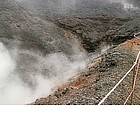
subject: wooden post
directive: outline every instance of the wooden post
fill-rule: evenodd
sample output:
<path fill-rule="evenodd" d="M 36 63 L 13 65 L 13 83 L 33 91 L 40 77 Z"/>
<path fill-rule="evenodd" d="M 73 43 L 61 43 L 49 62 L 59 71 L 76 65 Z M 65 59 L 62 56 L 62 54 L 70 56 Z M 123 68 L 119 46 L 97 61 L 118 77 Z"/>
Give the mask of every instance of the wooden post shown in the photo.
<path fill-rule="evenodd" d="M 132 84 L 132 89 L 135 81 L 136 69 L 136 65 L 133 70 L 132 77 L 133 75 Z M 133 103 L 133 92 L 130 99 L 131 103 L 132 106 Z"/>
<path fill-rule="evenodd" d="M 133 70 L 133 82 L 132 87 L 131 98 L 130 96 L 131 100 L 131 106 L 133 102 L 133 96 L 136 83 L 136 81 L 138 73 L 140 62 L 140 56 L 137 61 L 137 63 Z"/>

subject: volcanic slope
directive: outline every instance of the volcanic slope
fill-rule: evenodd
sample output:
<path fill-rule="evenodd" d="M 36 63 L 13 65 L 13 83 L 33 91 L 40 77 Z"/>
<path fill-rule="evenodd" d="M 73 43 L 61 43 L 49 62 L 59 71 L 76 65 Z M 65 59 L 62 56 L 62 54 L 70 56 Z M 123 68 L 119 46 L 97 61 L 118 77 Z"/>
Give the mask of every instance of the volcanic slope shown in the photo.
<path fill-rule="evenodd" d="M 139 2 L 135 0 L 131 1 L 127 0 L 123 4 L 121 0 L 117 2 L 108 0 L 103 1 L 101 0 L 86 0 L 88 1 L 80 0 L 65 0 L 61 1 L 55 0 L 39 0 L 41 1 L 33 0 L 1 0 L 0 3 L 0 42 L 3 42 L 5 46 L 8 46 L 9 51 L 14 50 L 16 46 L 18 46 L 18 49 L 32 52 L 40 54 L 45 57 L 52 53 L 58 53 L 62 52 L 64 54 L 69 58 L 73 57 L 73 56 L 82 54 L 82 57 L 87 57 L 92 55 L 96 51 L 101 54 L 103 46 L 112 46 L 114 47 L 121 43 L 133 38 L 133 34 L 140 31 L 140 17 Z M 21 67 L 25 59 L 21 55 L 20 62 Z M 18 42 L 17 45 L 13 45 L 8 45 L 12 42 Z M 89 58 L 91 63 L 93 60 Z M 30 58 L 30 56 L 27 57 Z"/>
<path fill-rule="evenodd" d="M 119 45 L 119 46 L 111 50 L 107 53 L 103 55 L 103 56 L 96 59 L 89 65 L 88 69 L 84 72 L 77 78 L 69 83 L 64 85 L 57 90 L 54 94 L 46 98 L 37 99 L 33 104 L 38 105 L 97 105 L 126 73 L 132 66 L 134 63 L 137 55 L 140 50 L 140 40 L 136 39 L 132 39 L 131 41 L 128 41 L 124 44 Z M 105 101 L 103 104 L 106 105 L 123 105 L 131 91 L 132 90 L 133 72 L 130 72 L 130 73 L 124 80 L 115 90 Z M 138 74 L 137 78 L 136 85 L 134 92 L 133 100 L 132 104 L 136 105 L 140 105 L 140 68 Z M 127 103 L 127 104 L 131 104 L 131 103 L 130 99 Z"/>

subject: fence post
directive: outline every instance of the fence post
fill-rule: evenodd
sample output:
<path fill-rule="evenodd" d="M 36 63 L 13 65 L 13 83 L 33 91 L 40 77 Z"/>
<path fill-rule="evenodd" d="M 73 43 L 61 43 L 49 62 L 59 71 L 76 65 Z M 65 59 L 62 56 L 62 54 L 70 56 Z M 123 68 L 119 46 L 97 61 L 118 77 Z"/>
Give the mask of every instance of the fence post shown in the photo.
<path fill-rule="evenodd" d="M 132 89 L 135 81 L 136 69 L 136 65 L 133 70 L 133 74 L 132 85 Z M 130 101 L 131 99 L 131 106 L 133 103 L 133 93 L 132 93 L 131 97 Z"/>

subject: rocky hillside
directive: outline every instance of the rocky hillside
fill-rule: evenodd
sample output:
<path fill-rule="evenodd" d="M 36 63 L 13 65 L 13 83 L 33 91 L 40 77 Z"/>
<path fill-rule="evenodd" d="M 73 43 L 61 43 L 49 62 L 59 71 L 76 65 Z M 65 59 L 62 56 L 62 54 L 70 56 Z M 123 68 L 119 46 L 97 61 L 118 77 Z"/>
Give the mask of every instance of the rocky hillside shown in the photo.
<path fill-rule="evenodd" d="M 83 72 L 79 77 L 75 77 L 72 81 L 62 86 L 51 95 L 49 96 L 50 97 L 37 99 L 33 104 L 38 105 L 97 105 L 118 82 L 132 66 L 135 61 L 137 55 L 140 50 L 140 40 L 134 39 L 130 41 L 129 41 L 124 44 L 122 44 L 104 54 L 103 56 L 93 60 L 93 61 L 89 66 L 86 71 Z M 103 104 L 106 105 L 123 105 L 131 91 L 132 90 L 133 72 L 130 72 L 129 74 L 124 80 L 115 90 L 105 101 Z M 134 92 L 132 105 L 139 105 L 140 103 L 140 69 L 137 77 L 136 86 Z M 127 104 L 131 104 L 131 100 L 128 100 Z"/>
<path fill-rule="evenodd" d="M 63 46 L 67 46 L 68 38 L 65 34 L 65 32 L 75 35 L 80 39 L 84 48 L 89 52 L 94 51 L 97 47 L 103 43 L 116 44 L 123 42 L 128 39 L 132 38 L 134 33 L 140 31 L 140 25 L 136 23 L 140 22 L 139 11 L 132 7 L 126 7 L 120 3 L 114 3 L 107 0 L 103 1 L 91 0 L 86 1 L 82 0 L 73 1 L 67 0 L 60 1 L 54 0 L 55 1 L 43 0 L 39 1 L 33 0 L 28 1 L 28 0 L 23 1 L 21 0 L 1 0 L 0 10 L 1 12 L 0 21 L 0 34 L 1 40 L 4 38 L 21 40 L 25 44 L 24 47 L 29 47 L 39 48 L 39 50 L 43 49 L 43 51 L 48 52 L 56 50 L 55 46 L 56 46 L 64 51 L 68 50 L 63 48 Z M 53 40 L 60 40 L 53 45 Z M 139 6 L 137 1 L 133 1 L 137 4 L 136 7 Z M 62 46 L 58 45 L 61 43 Z"/>
<path fill-rule="evenodd" d="M 16 72 L 22 79 L 25 82 L 30 84 L 27 86 L 34 85 L 36 79 L 30 80 L 37 75 L 38 71 L 49 79 L 53 75 L 56 79 L 58 73 L 62 73 L 61 76 L 66 78 L 68 69 L 75 69 L 80 73 L 84 68 L 83 64 L 80 68 L 75 66 L 82 64 L 83 60 L 87 64 L 92 65 L 96 51 L 99 55 L 103 54 L 104 47 L 111 48 L 109 49 L 115 48 L 114 50 L 105 56 L 94 70 L 91 66 L 84 75 L 86 75 L 78 80 L 81 80 L 75 83 L 79 87 L 74 88 L 74 93 L 68 97 L 70 102 L 61 102 L 61 94 L 56 95 L 60 99 L 56 101 L 52 100 L 53 101 L 43 100 L 43 104 L 97 104 L 99 99 L 106 93 L 107 89 L 110 89 L 109 85 L 116 82 L 115 79 L 113 81 L 107 78 L 104 74 L 113 77 L 117 76 L 117 72 L 112 69 L 117 68 L 121 69 L 126 66 L 127 67 L 133 62 L 134 56 L 124 49 L 115 47 L 131 38 L 132 40 L 134 33 L 140 32 L 140 4 L 139 0 L 73 0 L 4 0 L 0 0 L 0 40 L 7 48 L 11 55 L 13 55 L 17 65 Z M 93 89 L 97 92 L 100 92 L 101 87 L 107 86 L 106 87 L 99 96 L 97 100 L 91 99 L 94 98 L 89 96 L 87 97 L 82 95 L 84 94 L 88 95 L 92 92 L 86 89 L 86 93 L 82 91 L 76 90 L 81 88 L 80 87 L 79 83 L 87 83 L 88 89 Z M 72 102 L 78 92 L 78 103 Z M 119 60 L 128 59 L 128 63 L 124 64 Z M 92 102 L 87 102 L 82 99 L 82 97 L 88 98 Z M 70 88 L 66 88 L 63 94 L 68 94 Z M 61 57 L 60 61 L 56 56 L 51 57 L 52 53 Z M 18 58 L 16 59 L 17 56 L 14 56 L 16 48 L 18 51 Z M 108 71 L 108 66 L 111 68 L 111 76 Z M 112 102 L 112 104 L 119 104 L 123 102 Z M 71 64 L 75 64 L 72 68 L 67 62 Z M 103 81 L 100 81 L 100 77 L 104 77 Z M 65 76 L 63 76 L 63 70 L 65 70 Z M 58 66 L 60 62 L 63 66 Z M 42 104 L 41 103 L 37 101 L 36 104 Z M 56 98 L 54 95 L 50 98 Z M 50 61 L 46 62 L 49 57 Z M 94 85 L 90 83 L 92 81 Z M 88 80 L 89 75 L 91 76 Z M 59 90 L 61 91 L 61 86 Z M 104 81 L 107 80 L 107 83 Z M 73 82 L 72 87 L 73 89 Z"/>

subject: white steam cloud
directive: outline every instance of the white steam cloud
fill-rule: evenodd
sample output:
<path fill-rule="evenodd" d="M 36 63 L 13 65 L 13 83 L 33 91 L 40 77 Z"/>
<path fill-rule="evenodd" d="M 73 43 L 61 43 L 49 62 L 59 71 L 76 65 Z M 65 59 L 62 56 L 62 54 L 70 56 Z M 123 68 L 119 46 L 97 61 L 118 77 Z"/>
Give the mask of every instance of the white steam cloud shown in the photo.
<path fill-rule="evenodd" d="M 128 9 L 133 10 L 138 10 L 139 8 L 135 6 L 134 7 L 133 0 L 132 1 L 126 0 L 107 0 L 111 3 L 118 3 L 122 4 L 125 10 L 130 10 Z"/>
<path fill-rule="evenodd" d="M 53 90 L 65 82 L 70 78 L 74 76 L 79 72 L 83 70 L 86 66 L 86 61 L 81 59 L 83 58 L 82 54 L 79 55 L 81 56 L 72 56 L 72 58 L 68 58 L 65 54 L 61 53 L 62 52 L 58 53 L 49 54 L 46 56 L 42 56 L 41 54 L 32 52 L 27 50 L 25 51 L 17 49 L 13 50 L 10 50 L 0 42 L 0 104 L 27 104 L 33 102 L 36 98 L 47 96 L 53 92 Z"/>

